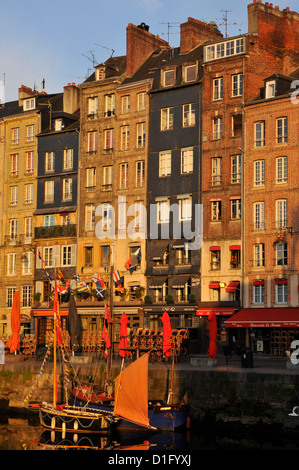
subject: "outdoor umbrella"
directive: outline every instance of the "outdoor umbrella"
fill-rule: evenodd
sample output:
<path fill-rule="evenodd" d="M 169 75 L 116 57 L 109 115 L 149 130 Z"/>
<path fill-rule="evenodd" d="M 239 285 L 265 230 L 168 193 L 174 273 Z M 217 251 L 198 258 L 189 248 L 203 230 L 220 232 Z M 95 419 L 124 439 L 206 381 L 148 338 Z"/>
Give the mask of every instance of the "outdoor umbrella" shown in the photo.
<path fill-rule="evenodd" d="M 122 357 L 129 356 L 129 351 L 126 351 L 122 348 L 128 348 L 128 342 L 127 335 L 128 337 L 127 329 L 128 319 L 125 313 L 123 313 L 120 320 L 120 340 L 118 348 L 119 348 L 119 355 Z"/>
<path fill-rule="evenodd" d="M 18 291 L 15 291 L 13 301 L 11 313 L 11 319 L 12 335 L 7 345 L 10 349 L 10 353 L 13 353 L 20 350 L 20 329 L 21 325 L 20 308 L 20 296 Z"/>
<path fill-rule="evenodd" d="M 217 354 L 216 335 L 217 337 L 217 323 L 216 316 L 214 312 L 211 312 L 208 317 L 209 325 L 209 336 L 210 340 L 209 347 L 207 354 L 208 358 L 215 358 Z"/>
<path fill-rule="evenodd" d="M 171 350 L 171 346 L 169 341 L 171 333 L 171 326 L 169 316 L 165 311 L 162 316 L 163 330 L 163 355 L 165 354 L 166 357 L 170 356 Z"/>
<path fill-rule="evenodd" d="M 71 294 L 69 302 L 69 334 L 70 334 L 72 351 L 76 352 L 79 348 L 79 342 L 78 338 L 80 330 L 80 326 L 79 319 L 73 293 Z"/>

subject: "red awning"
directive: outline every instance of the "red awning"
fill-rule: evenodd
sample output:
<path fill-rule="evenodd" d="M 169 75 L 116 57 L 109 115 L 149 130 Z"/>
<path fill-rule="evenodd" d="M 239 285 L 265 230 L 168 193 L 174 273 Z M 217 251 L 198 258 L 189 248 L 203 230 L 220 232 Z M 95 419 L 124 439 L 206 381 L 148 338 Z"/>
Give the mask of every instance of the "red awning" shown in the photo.
<path fill-rule="evenodd" d="M 53 317 L 53 309 L 33 309 L 31 312 L 31 316 L 34 317 Z M 64 309 L 66 310 L 60 310 L 59 312 L 60 316 L 68 316 L 68 310 Z"/>
<path fill-rule="evenodd" d="M 212 251 L 217 251 L 221 250 L 221 247 L 219 246 L 210 246 L 209 250 Z"/>
<path fill-rule="evenodd" d="M 215 283 L 210 283 L 209 286 L 210 289 L 219 289 L 220 287 L 219 283 L 217 282 L 213 282 Z"/>
<path fill-rule="evenodd" d="M 241 250 L 241 246 L 239 245 L 230 245 L 229 248 L 229 250 L 233 251 L 234 250 Z"/>
<path fill-rule="evenodd" d="M 299 327 L 299 308 L 249 308 L 247 309 L 242 309 L 225 322 L 225 327 L 266 327 L 264 328 L 271 327 Z"/>
<path fill-rule="evenodd" d="M 253 285 L 256 286 L 260 285 L 264 285 L 264 280 L 255 280 L 254 282 L 253 280 Z"/>
<path fill-rule="evenodd" d="M 199 316 L 208 316 L 212 313 L 214 313 L 217 315 L 232 315 L 234 314 L 236 309 L 232 307 L 213 308 L 207 308 L 209 307 L 205 308 L 198 308 L 196 312 L 196 315 Z"/>
<path fill-rule="evenodd" d="M 232 293 L 236 292 L 236 289 L 239 288 L 240 282 L 238 281 L 233 281 L 231 282 L 230 282 L 228 286 L 226 288 L 226 292 Z"/>

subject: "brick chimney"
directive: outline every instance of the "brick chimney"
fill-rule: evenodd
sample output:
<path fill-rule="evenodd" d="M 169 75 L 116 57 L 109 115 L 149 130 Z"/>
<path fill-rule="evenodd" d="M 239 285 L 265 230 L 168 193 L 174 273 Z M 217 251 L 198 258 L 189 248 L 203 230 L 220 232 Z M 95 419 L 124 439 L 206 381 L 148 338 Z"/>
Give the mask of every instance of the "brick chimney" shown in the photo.
<path fill-rule="evenodd" d="M 126 68 L 128 76 L 132 76 L 136 71 L 153 51 L 160 49 L 164 49 L 169 47 L 169 44 L 158 36 L 155 36 L 148 31 L 148 26 L 143 23 L 138 26 L 136 26 L 130 23 L 127 27 L 126 34 L 127 39 L 126 50 Z"/>
<path fill-rule="evenodd" d="M 187 22 L 180 24 L 180 53 L 187 53 L 194 48 L 208 41 L 220 40 L 223 36 L 221 32 L 217 28 L 214 24 L 208 24 L 204 22 L 189 17 Z"/>
<path fill-rule="evenodd" d="M 68 83 L 68 85 L 64 87 L 63 100 L 63 111 L 67 113 L 72 114 L 78 110 L 80 106 L 80 92 L 79 88 L 74 84 L 76 83 Z"/>
<path fill-rule="evenodd" d="M 36 90 L 32 90 L 31 88 L 24 85 L 21 85 L 21 86 L 18 91 L 18 96 L 19 106 L 22 106 L 23 100 L 25 98 L 29 98 L 38 94 Z"/>

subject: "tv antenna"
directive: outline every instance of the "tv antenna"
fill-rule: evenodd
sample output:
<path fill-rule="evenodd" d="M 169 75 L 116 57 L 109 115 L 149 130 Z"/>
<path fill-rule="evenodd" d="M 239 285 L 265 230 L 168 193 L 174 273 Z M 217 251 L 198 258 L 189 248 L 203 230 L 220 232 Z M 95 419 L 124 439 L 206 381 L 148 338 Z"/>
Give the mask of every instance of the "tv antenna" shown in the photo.
<path fill-rule="evenodd" d="M 92 57 L 92 58 L 82 53 L 80 54 L 82 55 L 88 59 L 89 60 L 93 62 L 93 67 L 95 67 L 95 66 L 98 62 L 96 60 L 92 50 L 89 51 Z"/>
<path fill-rule="evenodd" d="M 177 34 L 180 32 L 170 32 L 170 28 L 178 28 L 178 26 L 174 26 L 174 25 L 178 25 L 181 23 L 177 22 L 161 22 L 158 24 L 166 24 L 167 26 L 167 33 L 160 33 L 163 35 L 167 35 L 168 38 L 167 41 L 169 44 L 169 35 L 172 34 Z"/>
<path fill-rule="evenodd" d="M 230 11 L 232 10 L 219 10 L 224 13 L 222 18 L 208 18 L 211 20 L 217 21 L 221 21 L 223 22 L 219 24 L 220 26 L 225 25 L 225 36 L 227 39 L 228 35 L 228 26 L 233 25 L 240 25 L 243 23 L 238 23 L 234 22 L 232 23 L 228 23 L 228 13 L 232 12 Z"/>
<path fill-rule="evenodd" d="M 93 44 L 99 47 L 106 48 L 104 49 L 112 51 L 111 54 L 110 58 L 112 57 L 115 51 L 114 49 L 110 48 L 107 47 L 96 43 Z"/>

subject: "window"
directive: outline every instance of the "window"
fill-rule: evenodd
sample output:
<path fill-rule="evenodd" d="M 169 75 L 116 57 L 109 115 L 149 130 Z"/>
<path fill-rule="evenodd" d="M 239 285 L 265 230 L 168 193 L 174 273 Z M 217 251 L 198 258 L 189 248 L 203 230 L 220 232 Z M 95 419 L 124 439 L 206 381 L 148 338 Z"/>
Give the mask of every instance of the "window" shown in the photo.
<path fill-rule="evenodd" d="M 287 247 L 287 243 L 285 242 L 283 243 L 276 243 L 276 265 L 279 266 L 285 266 L 288 264 Z"/>
<path fill-rule="evenodd" d="M 193 147 L 191 147 L 189 148 L 181 149 L 181 174 L 193 173 Z"/>
<path fill-rule="evenodd" d="M 109 95 L 105 95 L 104 101 L 105 99 L 104 108 L 104 116 L 106 117 L 113 116 L 115 112 L 115 95 L 113 94 Z"/>
<path fill-rule="evenodd" d="M 32 304 L 32 285 L 25 285 L 23 286 L 22 287 L 22 306 L 25 307 L 30 307 Z"/>
<path fill-rule="evenodd" d="M 265 97 L 266 99 L 270 98 L 275 97 L 276 91 L 276 81 L 274 80 L 270 81 L 267 81 L 265 85 L 266 87 L 265 93 Z"/>
<path fill-rule="evenodd" d="M 130 97 L 128 94 L 127 96 L 123 96 L 121 99 L 121 110 L 122 114 L 125 114 L 129 112 L 130 108 Z"/>
<path fill-rule="evenodd" d="M 215 249 L 214 247 L 210 247 L 210 255 L 211 253 L 210 260 L 210 269 L 213 270 L 219 270 L 221 266 L 221 250 L 217 248 Z"/>
<path fill-rule="evenodd" d="M 63 168 L 64 170 L 68 170 L 73 169 L 73 149 L 71 148 L 67 149 L 64 149 L 63 154 Z"/>
<path fill-rule="evenodd" d="M 286 199 L 276 200 L 276 226 L 277 228 L 282 227 L 286 227 L 287 225 L 287 201 Z"/>
<path fill-rule="evenodd" d="M 103 179 L 102 190 L 110 190 L 112 189 L 112 185 L 113 167 L 111 166 L 106 166 L 108 167 L 103 167 Z"/>
<path fill-rule="evenodd" d="M 141 148 L 145 147 L 145 123 L 141 123 L 137 124 L 137 148 Z"/>
<path fill-rule="evenodd" d="M 97 150 L 97 133 L 94 131 L 87 133 L 87 152 L 90 153 L 95 153 Z"/>
<path fill-rule="evenodd" d="M 187 127 L 194 126 L 195 124 L 195 113 L 196 107 L 195 103 L 189 103 L 191 104 L 187 104 L 183 105 L 183 127 Z"/>
<path fill-rule="evenodd" d="M 134 259 L 134 263 L 136 263 L 138 267 L 139 266 L 141 265 L 141 246 L 139 245 L 137 246 L 130 246 L 129 249 L 129 258 Z M 133 266 L 133 261 L 132 264 Z M 139 252 L 139 256 L 138 254 Z"/>
<path fill-rule="evenodd" d="M 184 71 L 184 77 L 186 82 L 188 82 L 196 80 L 197 72 L 197 68 L 196 64 L 192 64 L 192 65 L 185 66 Z"/>
<path fill-rule="evenodd" d="M 235 198 L 231 200 L 231 219 L 241 219 L 241 199 L 239 198 Z"/>
<path fill-rule="evenodd" d="M 54 202 L 54 181 L 50 180 L 51 181 L 45 181 L 44 186 L 44 201 L 45 203 L 49 203 Z"/>
<path fill-rule="evenodd" d="M 232 96 L 241 96 L 243 93 L 243 75 L 241 74 L 237 74 L 232 76 Z"/>
<path fill-rule="evenodd" d="M 212 184 L 213 186 L 220 185 L 222 182 L 222 157 L 214 157 L 216 158 L 212 158 Z"/>
<path fill-rule="evenodd" d="M 15 154 L 11 155 L 11 176 L 17 176 L 18 174 L 18 154 Z"/>
<path fill-rule="evenodd" d="M 231 117 L 231 133 L 232 137 L 240 137 L 242 134 L 242 127 L 243 121 L 242 114 L 233 114 Z"/>
<path fill-rule="evenodd" d="M 264 121 L 260 121 L 255 123 L 254 124 L 254 144 L 256 148 L 261 147 L 263 147 L 265 144 L 265 125 Z"/>
<path fill-rule="evenodd" d="M 17 219 L 10 219 L 9 222 L 9 235 L 11 240 L 15 240 L 17 236 Z"/>
<path fill-rule="evenodd" d="M 33 184 L 31 183 L 25 185 L 25 204 L 28 204 L 33 203 Z"/>
<path fill-rule="evenodd" d="M 161 122 L 160 129 L 163 130 L 168 130 L 173 129 L 173 108 L 171 107 L 169 108 L 165 108 L 161 109 Z"/>
<path fill-rule="evenodd" d="M 144 160 L 141 160 L 136 162 L 136 187 L 140 187 L 144 186 L 145 178 L 145 164 Z"/>
<path fill-rule="evenodd" d="M 165 199 L 157 201 L 157 223 L 168 223 L 169 221 L 170 213 L 169 215 L 170 209 L 169 199 L 165 198 Z"/>
<path fill-rule="evenodd" d="M 204 46 L 204 61 L 215 60 L 219 58 L 239 54 L 245 52 L 245 44 L 244 37 L 240 38 L 226 41 L 216 44 Z"/>
<path fill-rule="evenodd" d="M 287 181 L 287 158 L 286 156 L 284 157 L 278 157 L 276 160 L 276 183 L 286 183 Z"/>
<path fill-rule="evenodd" d="M 70 266 L 74 264 L 73 261 L 74 261 L 72 257 L 73 251 L 75 252 L 75 245 L 64 245 L 66 246 L 62 246 L 62 266 Z"/>
<path fill-rule="evenodd" d="M 63 192 L 62 197 L 64 201 L 67 201 L 72 200 L 72 178 L 64 178 L 62 182 L 62 186 Z"/>
<path fill-rule="evenodd" d="M 14 144 L 18 144 L 19 142 L 19 138 L 20 132 L 19 128 L 13 128 L 12 131 L 12 143 Z"/>
<path fill-rule="evenodd" d="M 30 109 L 34 109 L 35 107 L 35 98 L 31 98 L 29 99 L 25 99 L 23 102 L 23 110 L 25 111 Z"/>
<path fill-rule="evenodd" d="M 53 247 L 45 247 L 44 250 L 44 255 L 45 267 L 50 267 L 54 266 L 54 260 Z"/>
<path fill-rule="evenodd" d="M 277 144 L 286 143 L 288 142 L 288 118 L 286 117 L 281 117 L 276 120 L 276 142 Z"/>
<path fill-rule="evenodd" d="M 127 125 L 121 127 L 121 147 L 120 145 L 121 150 L 127 150 L 129 147 L 129 126 Z"/>
<path fill-rule="evenodd" d="M 164 70 L 163 73 L 163 86 L 170 86 L 174 84 L 175 78 L 175 70 L 173 69 L 171 70 Z"/>
<path fill-rule="evenodd" d="M 121 164 L 120 165 L 120 175 L 119 185 L 120 189 L 124 189 L 127 188 L 128 182 L 128 163 L 123 163 Z"/>
<path fill-rule="evenodd" d="M 191 263 L 191 251 L 188 243 L 185 243 L 185 244 L 184 248 L 178 247 L 180 248 L 176 248 L 176 264 L 180 265 L 189 264 Z"/>
<path fill-rule="evenodd" d="M 287 281 L 283 280 L 276 281 L 275 288 L 275 300 L 277 304 L 287 304 L 288 300 L 288 288 Z"/>
<path fill-rule="evenodd" d="M 18 201 L 18 186 L 15 185 L 10 187 L 10 205 L 17 205 Z"/>
<path fill-rule="evenodd" d="M 98 98 L 96 97 L 90 97 L 92 98 L 88 98 L 88 113 L 87 118 L 89 119 L 93 119 L 97 118 L 98 114 Z"/>
<path fill-rule="evenodd" d="M 92 192 L 95 190 L 96 184 L 96 168 L 87 168 L 86 171 L 86 191 L 88 192 Z"/>
<path fill-rule="evenodd" d="M 46 152 L 45 155 L 45 172 L 54 172 L 55 168 L 55 152 Z"/>
<path fill-rule="evenodd" d="M 213 100 L 218 100 L 223 98 L 223 77 L 218 77 L 220 78 L 213 79 Z"/>
<path fill-rule="evenodd" d="M 64 127 L 64 120 L 61 118 L 57 118 L 59 119 L 55 119 L 55 131 L 61 131 Z"/>
<path fill-rule="evenodd" d="M 27 142 L 32 142 L 34 140 L 35 136 L 35 124 L 26 126 L 26 138 Z"/>
<path fill-rule="evenodd" d="M 113 208 L 111 203 L 109 202 L 105 202 L 103 203 L 102 204 L 102 216 L 103 216 L 100 222 L 101 224 L 101 230 L 105 232 L 105 231 L 109 231 L 111 229 L 113 217 Z"/>
<path fill-rule="evenodd" d="M 31 241 L 33 230 L 32 231 L 33 226 L 32 221 L 32 217 L 25 217 L 24 220 L 24 229 L 25 239 L 25 243 L 29 242 L 30 243 Z"/>
<path fill-rule="evenodd" d="M 231 157 L 231 183 L 241 183 L 241 155 L 235 155 Z"/>
<path fill-rule="evenodd" d="M 240 269 L 241 263 L 241 253 L 240 249 L 230 249 L 230 265 L 231 269 Z"/>
<path fill-rule="evenodd" d="M 54 215 L 45 215 L 44 224 L 45 227 L 50 227 L 54 226 Z"/>
<path fill-rule="evenodd" d="M 254 245 L 254 266 L 257 267 L 263 267 L 265 264 L 265 250 L 264 243 L 259 243 Z"/>
<path fill-rule="evenodd" d="M 213 139 L 221 139 L 222 137 L 222 118 L 216 118 L 212 120 L 213 124 Z"/>
<path fill-rule="evenodd" d="M 192 218 L 192 196 L 187 195 L 189 196 L 178 196 L 179 204 L 179 221 L 183 221 L 191 220 Z"/>
<path fill-rule="evenodd" d="M 265 228 L 265 212 L 264 208 L 265 208 L 264 204 L 266 203 L 262 202 L 257 202 L 255 203 L 254 204 L 254 230 L 264 230 Z"/>
<path fill-rule="evenodd" d="M 7 256 L 7 275 L 16 275 L 17 273 L 17 253 L 9 253 Z"/>
<path fill-rule="evenodd" d="M 253 303 L 256 304 L 264 304 L 264 291 L 265 291 L 264 287 L 264 283 L 261 283 L 257 282 L 256 285 L 253 285 Z"/>
<path fill-rule="evenodd" d="M 23 275 L 32 274 L 33 262 L 33 253 L 29 251 L 25 253 L 24 254 L 22 257 L 22 273 Z"/>
<path fill-rule="evenodd" d="M 32 151 L 30 151 L 25 153 L 25 173 L 29 174 L 33 173 L 34 167 L 34 152 Z"/>
<path fill-rule="evenodd" d="M 159 155 L 159 177 L 163 177 L 168 176 L 171 174 L 171 151 L 167 151 L 163 152 L 160 152 Z"/>
<path fill-rule="evenodd" d="M 91 246 L 85 246 L 84 248 L 85 262 L 85 266 L 88 267 L 94 266 L 93 265 L 93 247 Z"/>
<path fill-rule="evenodd" d="M 114 129 L 106 129 L 104 132 L 104 149 L 105 151 L 109 151 L 113 150 L 113 146 L 114 142 L 113 143 L 114 135 Z"/>
<path fill-rule="evenodd" d="M 259 160 L 254 162 L 254 186 L 264 186 L 265 182 L 265 160 Z"/>
<path fill-rule="evenodd" d="M 118 231 L 121 232 L 125 232 L 127 227 L 127 211 L 126 196 L 119 196 L 118 199 Z"/>
<path fill-rule="evenodd" d="M 85 207 L 85 230 L 87 231 L 94 230 L 95 222 L 95 204 L 86 204 Z"/>
<path fill-rule="evenodd" d="M 12 307 L 13 302 L 13 298 L 16 290 L 16 287 L 8 287 L 7 290 L 7 307 Z"/>
<path fill-rule="evenodd" d="M 101 247 L 101 266 L 109 266 L 110 264 L 110 246 L 108 245 L 104 245 L 102 246 Z"/>
<path fill-rule="evenodd" d="M 68 213 L 64 214 L 61 214 L 60 219 L 60 224 L 65 226 L 66 225 L 70 225 L 71 221 L 70 216 L 70 214 L 66 214 Z"/>
<path fill-rule="evenodd" d="M 144 92 L 142 92 L 137 95 L 137 110 L 140 111 L 145 110 L 146 106 L 146 93 Z"/>
<path fill-rule="evenodd" d="M 211 221 L 221 221 L 221 207 L 222 205 L 220 200 L 216 200 L 218 201 L 211 201 Z"/>

